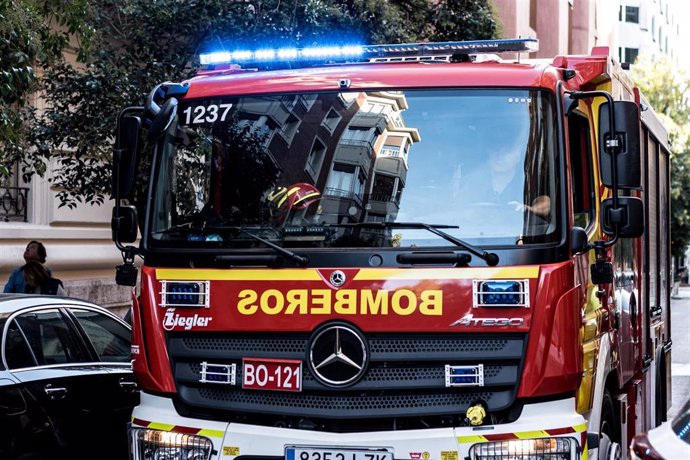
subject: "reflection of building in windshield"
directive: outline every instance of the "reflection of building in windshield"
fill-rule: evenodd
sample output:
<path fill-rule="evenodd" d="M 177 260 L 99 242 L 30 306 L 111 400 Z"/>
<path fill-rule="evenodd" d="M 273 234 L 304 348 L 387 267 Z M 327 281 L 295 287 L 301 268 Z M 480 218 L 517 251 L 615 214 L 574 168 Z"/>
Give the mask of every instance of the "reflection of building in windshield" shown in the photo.
<path fill-rule="evenodd" d="M 319 220 L 329 223 L 382 222 L 395 219 L 406 180 L 408 168 L 408 157 L 410 146 L 420 138 L 417 129 L 405 127 L 401 112 L 408 108 L 406 98 L 402 92 L 377 92 L 358 95 L 353 104 L 359 109 L 348 123 L 338 145 L 331 165 L 321 206 Z M 374 237 L 376 232 L 363 230 L 353 232 L 364 238 Z"/>
<path fill-rule="evenodd" d="M 281 172 L 277 183 L 265 186 L 288 187 L 296 183 L 312 184 L 322 193 L 319 205 L 292 211 L 284 223 L 296 225 L 310 221 L 333 224 L 395 220 L 406 181 L 410 146 L 420 139 L 418 130 L 406 127 L 401 113 L 407 108 L 407 100 L 402 92 L 377 92 L 373 93 L 350 93 L 244 98 L 237 104 L 240 127 L 246 127 L 260 138 L 267 153 L 279 167 Z"/>

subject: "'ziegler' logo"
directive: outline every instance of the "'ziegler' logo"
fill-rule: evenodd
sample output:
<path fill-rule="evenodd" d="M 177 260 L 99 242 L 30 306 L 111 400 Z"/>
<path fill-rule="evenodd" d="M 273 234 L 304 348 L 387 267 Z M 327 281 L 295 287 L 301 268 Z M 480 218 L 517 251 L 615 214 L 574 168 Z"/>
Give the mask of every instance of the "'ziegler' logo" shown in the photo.
<path fill-rule="evenodd" d="M 194 313 L 194 316 L 181 316 L 180 314 L 176 314 L 174 308 L 166 311 L 163 323 L 163 328 L 169 331 L 179 326 L 184 328 L 185 330 L 189 330 L 193 327 L 207 327 L 212 319 L 211 317 L 204 317 Z"/>
<path fill-rule="evenodd" d="M 521 318 L 474 318 L 472 314 L 469 314 L 449 325 L 452 326 L 522 326 L 525 320 Z"/>

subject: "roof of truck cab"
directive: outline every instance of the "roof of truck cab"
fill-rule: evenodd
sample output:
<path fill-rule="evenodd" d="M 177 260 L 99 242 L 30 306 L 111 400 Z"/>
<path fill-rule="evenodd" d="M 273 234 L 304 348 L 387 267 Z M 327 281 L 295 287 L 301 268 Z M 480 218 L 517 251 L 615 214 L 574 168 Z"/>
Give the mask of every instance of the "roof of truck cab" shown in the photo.
<path fill-rule="evenodd" d="M 204 98 L 231 95 L 241 95 L 267 93 L 283 93 L 329 91 L 340 90 L 339 81 L 350 80 L 349 90 L 365 90 L 396 88 L 506 87 L 529 87 L 554 88 L 558 75 L 555 68 L 540 62 L 534 63 L 520 63 L 500 61 L 491 61 L 481 63 L 407 62 L 344 65 L 269 71 L 237 71 L 226 74 L 221 72 L 198 76 L 188 81 L 189 89 L 185 98 Z"/>

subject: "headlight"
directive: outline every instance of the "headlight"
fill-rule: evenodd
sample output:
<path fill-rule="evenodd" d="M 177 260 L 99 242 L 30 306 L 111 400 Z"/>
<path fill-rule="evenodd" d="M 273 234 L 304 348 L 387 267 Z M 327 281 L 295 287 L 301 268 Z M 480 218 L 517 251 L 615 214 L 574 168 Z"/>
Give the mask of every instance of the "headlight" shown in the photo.
<path fill-rule="evenodd" d="M 132 454 L 133 460 L 208 460 L 212 452 L 212 443 L 210 439 L 200 436 L 147 429 L 131 428 Z"/>
<path fill-rule="evenodd" d="M 470 459 L 476 460 L 570 460 L 574 440 L 570 438 L 540 438 L 536 439 L 532 439 L 501 441 L 474 444 L 470 449 Z"/>

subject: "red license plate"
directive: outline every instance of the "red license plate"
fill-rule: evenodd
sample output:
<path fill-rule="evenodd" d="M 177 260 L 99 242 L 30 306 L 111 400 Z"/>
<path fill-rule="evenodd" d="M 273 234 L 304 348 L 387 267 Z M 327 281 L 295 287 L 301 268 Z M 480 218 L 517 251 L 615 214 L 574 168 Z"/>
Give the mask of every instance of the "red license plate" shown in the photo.
<path fill-rule="evenodd" d="M 297 392 L 301 391 L 302 373 L 302 362 L 298 360 L 266 359 L 253 358 L 243 358 L 242 388 L 249 389 L 274 390 L 283 391 L 293 391 Z"/>

